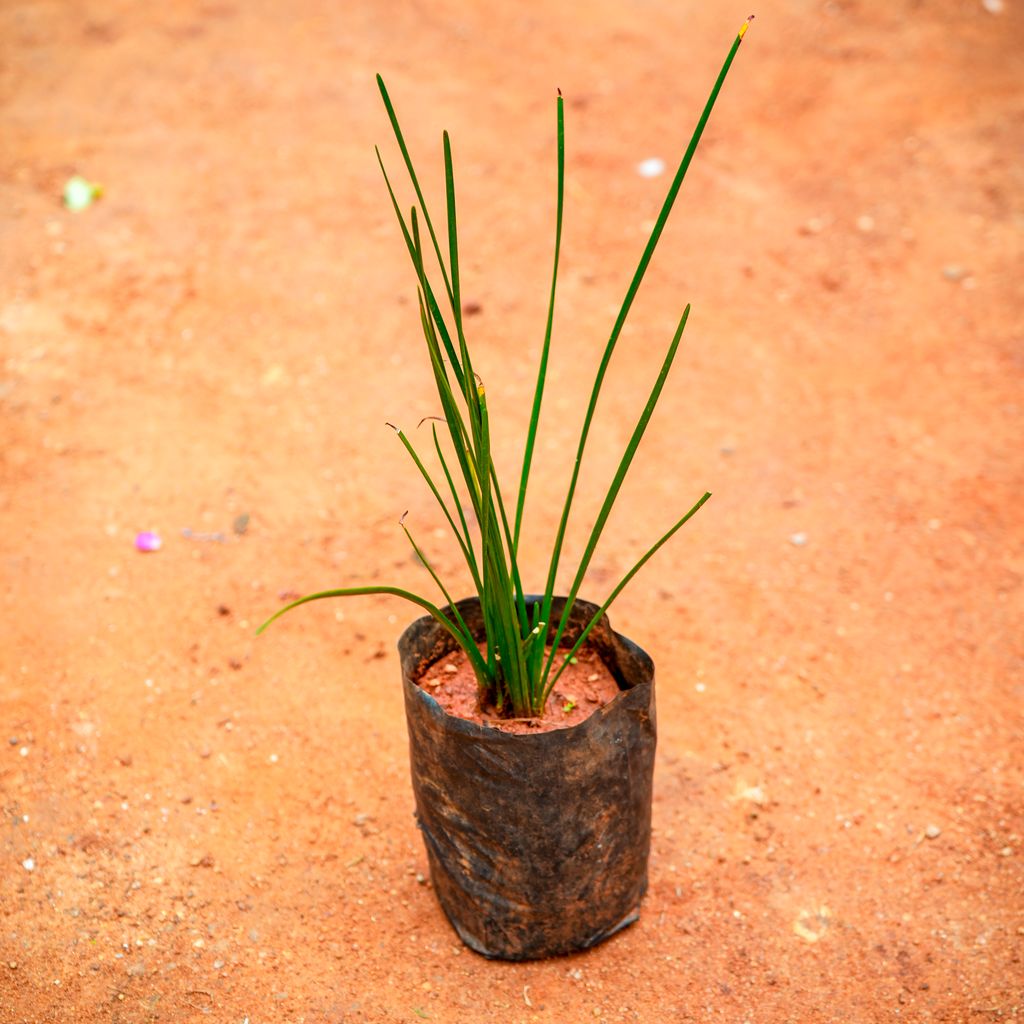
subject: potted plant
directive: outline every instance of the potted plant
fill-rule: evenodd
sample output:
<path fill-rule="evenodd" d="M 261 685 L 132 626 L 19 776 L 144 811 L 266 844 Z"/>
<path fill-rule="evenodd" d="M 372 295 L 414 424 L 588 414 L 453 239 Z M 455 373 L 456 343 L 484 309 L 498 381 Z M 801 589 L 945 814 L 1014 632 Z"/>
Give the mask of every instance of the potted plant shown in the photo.
<path fill-rule="evenodd" d="M 545 332 L 517 492 L 507 503 L 493 460 L 486 385 L 475 370 L 464 330 L 452 151 L 447 132 L 443 136 L 446 203 L 446 246 L 438 237 L 391 99 L 380 76 L 377 83 L 417 201 L 406 218 L 378 151 L 377 157 L 417 279 L 419 319 L 442 410 L 429 427 L 438 469 L 432 473 L 404 431 L 393 428 L 446 518 L 472 578 L 476 596 L 455 602 L 401 518 L 399 525 L 444 598 L 443 605 L 395 586 L 360 586 L 322 591 L 290 602 L 259 628 L 300 604 L 329 597 L 390 594 L 419 606 L 428 614 L 407 627 L 399 643 L 417 814 L 438 899 L 463 942 L 484 955 L 509 959 L 536 958 L 590 947 L 636 919 L 647 882 L 655 731 L 653 662 L 641 649 L 611 629 L 605 612 L 632 578 L 711 496 L 707 492 L 658 539 L 597 606 L 578 595 L 608 517 L 672 367 L 691 307 L 685 309 L 608 490 L 566 595 L 554 591 L 582 458 L 609 361 L 748 22 L 735 38 L 672 182 L 606 344 L 593 385 L 542 592 L 527 592 L 519 571 L 520 534 L 546 379 L 561 245 L 564 184 L 564 106 L 557 97 L 557 207 L 553 266 Z M 433 283 L 427 265 L 430 250 L 439 267 L 440 285 Z"/>

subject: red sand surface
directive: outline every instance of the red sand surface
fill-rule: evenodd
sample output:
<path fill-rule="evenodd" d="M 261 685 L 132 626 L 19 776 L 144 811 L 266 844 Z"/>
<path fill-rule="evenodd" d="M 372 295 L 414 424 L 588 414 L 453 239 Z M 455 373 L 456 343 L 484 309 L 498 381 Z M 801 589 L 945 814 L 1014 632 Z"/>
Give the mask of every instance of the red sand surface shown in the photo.
<path fill-rule="evenodd" d="M 431 195 L 441 197 L 441 127 L 454 138 L 468 330 L 490 401 L 496 455 L 507 476 L 516 470 L 543 328 L 553 227 L 555 87 L 566 94 L 568 161 L 561 305 L 523 550 L 526 585 L 540 588 L 592 372 L 668 181 L 637 174 L 641 160 L 677 161 L 730 40 L 750 8 L 730 3 L 171 2 L 9 0 L 0 7 L 0 582 L 0 1022 L 666 1022 L 984 1022 L 1019 1018 L 1024 1001 L 1023 514 L 1022 3 L 798 1 L 765 3 L 746 39 L 613 361 L 586 460 L 566 557 L 575 558 L 685 302 L 694 306 L 678 362 L 583 591 L 598 601 L 657 535 L 707 488 L 715 497 L 616 602 L 611 621 L 657 661 L 659 726 L 650 889 L 639 924 L 586 955 L 530 965 L 493 964 L 462 950 L 422 878 L 427 860 L 413 822 L 396 639 L 415 609 L 377 598 L 300 609 L 256 641 L 252 628 L 291 594 L 350 582 L 431 588 L 395 522 L 401 513 L 456 595 L 469 589 L 440 517 L 385 419 L 407 429 L 438 409 L 416 319 L 414 284 L 372 150 L 400 169 L 372 76 L 384 73 Z M 58 197 L 73 172 L 104 184 L 104 198 L 76 215 Z M 138 530 L 158 530 L 163 549 L 140 555 L 132 544 Z"/>

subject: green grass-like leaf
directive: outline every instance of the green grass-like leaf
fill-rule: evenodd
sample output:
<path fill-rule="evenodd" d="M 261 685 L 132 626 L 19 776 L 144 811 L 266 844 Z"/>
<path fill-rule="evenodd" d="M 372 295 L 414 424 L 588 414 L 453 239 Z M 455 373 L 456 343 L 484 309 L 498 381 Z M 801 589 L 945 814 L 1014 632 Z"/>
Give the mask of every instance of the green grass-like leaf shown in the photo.
<path fill-rule="evenodd" d="M 557 180 L 554 251 L 547 313 L 513 516 L 509 519 L 492 456 L 491 427 L 485 386 L 474 370 L 464 327 L 454 163 L 449 133 L 442 133 L 447 246 L 442 248 L 397 113 L 381 76 L 376 76 L 381 97 L 416 200 L 406 219 L 380 153 L 375 151 L 416 278 L 420 324 L 439 400 L 451 453 L 446 455 L 437 426 L 431 425 L 433 443 L 455 514 L 410 439 L 399 428 L 394 429 L 444 515 L 456 539 L 480 601 L 485 636 L 473 637 L 446 586 L 401 520 L 401 529 L 447 604 L 445 609 L 414 592 L 391 586 L 367 586 L 325 590 L 290 602 L 259 627 L 258 634 L 292 608 L 323 598 L 383 594 L 403 598 L 429 613 L 463 648 L 489 701 L 499 710 L 523 718 L 541 714 L 554 685 L 606 610 L 641 568 L 711 497 L 707 492 L 625 574 L 567 652 L 561 645 L 570 613 L 627 474 L 662 393 L 691 310 L 687 304 L 656 379 L 618 465 L 577 566 L 559 624 L 550 623 L 556 582 L 582 462 L 602 387 L 627 318 L 656 249 L 696 149 L 747 28 L 746 22 L 735 38 L 688 143 L 629 284 L 600 359 L 580 431 L 572 471 L 549 558 L 546 583 L 539 601 L 528 604 L 520 573 L 518 557 L 530 477 L 534 459 L 552 341 L 564 213 L 565 173 L 565 107 L 560 91 L 556 103 Z M 423 223 L 443 284 L 439 303 L 427 265 L 419 224 Z M 464 500 L 479 529 L 475 537 L 464 509 Z"/>

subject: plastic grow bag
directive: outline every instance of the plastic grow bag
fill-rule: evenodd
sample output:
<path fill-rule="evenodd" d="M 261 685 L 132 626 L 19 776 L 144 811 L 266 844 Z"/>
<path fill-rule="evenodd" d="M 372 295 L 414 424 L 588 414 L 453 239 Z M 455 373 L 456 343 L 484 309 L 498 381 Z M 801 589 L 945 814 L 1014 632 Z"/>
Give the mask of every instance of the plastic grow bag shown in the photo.
<path fill-rule="evenodd" d="M 455 648 L 455 641 L 429 615 L 412 623 L 399 640 L 417 820 L 424 837 L 432 882 L 442 907 L 463 943 L 484 956 L 512 960 L 533 959 L 590 948 L 636 920 L 646 887 L 650 839 L 653 764 L 656 741 L 653 662 L 644 651 L 612 630 L 605 617 L 588 638 L 621 688 L 617 697 L 577 726 L 534 735 L 514 735 L 448 715 L 416 682 L 429 665 Z M 563 642 L 571 645 L 598 608 L 576 599 Z M 468 626 L 482 637 L 482 618 L 476 597 L 457 603 Z M 555 622 L 563 612 L 565 600 L 557 599 L 551 613 Z"/>

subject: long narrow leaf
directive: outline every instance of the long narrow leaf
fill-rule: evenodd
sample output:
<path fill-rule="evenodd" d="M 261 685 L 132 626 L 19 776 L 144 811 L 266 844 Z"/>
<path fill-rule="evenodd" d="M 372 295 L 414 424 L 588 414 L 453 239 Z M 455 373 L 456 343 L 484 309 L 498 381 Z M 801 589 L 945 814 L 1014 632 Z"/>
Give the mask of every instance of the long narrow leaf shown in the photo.
<path fill-rule="evenodd" d="M 449 300 L 452 301 L 452 287 L 437 238 L 416 173 L 389 95 L 381 76 L 377 74 L 377 83 L 395 136 L 402 154 L 410 180 L 413 185 L 426 226 L 441 270 Z"/>
<path fill-rule="evenodd" d="M 458 257 L 458 237 L 454 177 L 451 149 L 448 133 L 444 131 L 443 138 L 447 224 L 451 281 L 451 302 L 463 375 L 463 396 L 466 406 L 474 443 L 479 453 L 481 442 L 481 414 L 479 391 L 463 329 L 461 303 L 461 290 Z"/>
<path fill-rule="evenodd" d="M 479 519 L 480 497 L 479 474 L 476 467 L 476 457 L 467 439 L 466 430 L 449 384 L 438 364 L 436 342 L 428 347 L 445 421 L 448 427 L 452 442 L 475 513 Z M 428 336 L 432 334 L 433 329 L 420 292 L 419 299 L 421 322 L 424 333 Z"/>
<path fill-rule="evenodd" d="M 553 549 L 545 591 L 545 619 L 549 618 L 550 607 L 566 529 L 588 435 L 604 377 L 613 352 L 636 294 L 644 277 L 691 161 L 746 30 L 749 19 L 737 35 L 721 69 L 678 168 L 627 291 L 604 352 L 593 386 L 581 433 L 571 478 Z"/>
<path fill-rule="evenodd" d="M 420 292 L 420 307 L 423 330 L 428 343 L 428 350 L 434 365 L 435 379 L 445 418 L 448 424 L 455 450 L 459 457 L 465 480 L 479 518 L 482 496 L 487 492 L 486 483 L 488 476 L 478 464 L 481 460 L 480 451 L 474 454 L 470 445 L 466 442 L 467 434 L 465 425 L 454 399 L 447 376 L 438 367 L 440 354 L 432 322 L 426 312 L 422 297 L 426 290 L 427 282 L 415 207 L 411 214 L 412 235 L 414 250 L 414 261 L 421 285 Z"/>
<path fill-rule="evenodd" d="M 463 369 L 467 378 L 472 381 L 473 377 L 470 357 L 463 330 L 461 300 L 461 288 L 459 268 L 457 220 L 453 164 L 450 141 L 447 130 L 443 134 L 443 144 L 445 179 L 447 226 L 449 246 L 449 260 L 451 279 L 453 317 L 459 342 Z M 471 402 L 472 398 L 467 390 L 467 402 Z"/>
<path fill-rule="evenodd" d="M 522 629 L 524 636 L 530 628 L 524 597 L 525 592 L 521 581 L 515 549 L 514 540 L 505 508 L 496 471 L 492 461 L 491 468 L 491 481 L 494 491 L 494 504 L 497 509 L 508 554 L 510 576 L 513 584 L 515 599 Z"/>
<path fill-rule="evenodd" d="M 427 302 L 461 391 L 464 387 L 464 377 L 459 358 L 455 350 L 445 323 L 429 283 L 425 281 Z M 379 151 L 375 146 L 378 162 L 411 259 L 415 268 L 417 261 L 413 239 L 407 226 Z"/>
<path fill-rule="evenodd" d="M 557 201 L 554 255 L 552 277 L 545 332 L 524 452 L 515 519 L 513 549 L 518 550 L 525 501 L 546 378 L 549 352 L 552 333 L 563 221 L 565 144 L 564 137 L 564 101 L 559 91 L 557 102 Z"/>
<path fill-rule="evenodd" d="M 457 527 L 445 501 L 442 497 L 432 478 L 416 452 L 415 448 L 401 429 L 392 424 L 387 423 L 395 432 L 417 467 L 443 512 L 454 534 L 473 577 L 478 584 L 478 578 L 475 559 L 467 529 L 464 536 Z M 465 523 L 463 518 L 463 528 Z"/>
<path fill-rule="evenodd" d="M 444 473 L 459 517 L 465 540 L 470 552 L 474 555 L 472 569 L 478 593 L 482 588 L 478 574 L 471 536 L 456 486 L 441 447 L 436 426 L 432 426 L 432 433 L 436 452 Z"/>
<path fill-rule="evenodd" d="M 543 707 L 562 672 L 583 645 L 594 627 L 624 588 L 659 549 L 684 525 L 689 521 L 711 496 L 711 492 L 706 492 L 690 510 L 679 520 L 646 552 L 620 581 L 581 633 L 574 645 L 564 657 L 556 673 L 549 680 L 543 692 L 543 698 L 539 706 Z M 563 617 L 568 617 L 566 612 Z"/>
<path fill-rule="evenodd" d="M 469 656 L 480 684 L 485 687 L 490 681 L 485 663 L 477 650 L 473 636 L 454 601 L 430 562 L 415 541 L 405 524 L 403 515 L 400 525 L 415 553 L 440 590 L 455 618 L 463 639 L 460 644 Z"/>
<path fill-rule="evenodd" d="M 545 670 L 545 677 L 549 671 L 577 595 L 608 517 L 617 498 L 623 482 L 654 411 L 675 358 L 690 312 L 690 306 L 686 305 L 657 378 L 627 445 L 593 527 L 567 598 L 565 609 L 552 644 L 552 649 Z"/>
<path fill-rule="evenodd" d="M 462 637 L 455 624 L 448 619 L 438 607 L 423 597 L 403 589 L 389 586 L 367 586 L 361 587 L 334 589 L 310 594 L 295 600 L 277 611 L 258 627 L 256 634 L 260 634 L 274 622 L 289 611 L 301 605 L 326 598 L 382 594 L 400 597 L 424 609 L 436 620 L 462 645 Z"/>

